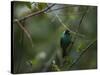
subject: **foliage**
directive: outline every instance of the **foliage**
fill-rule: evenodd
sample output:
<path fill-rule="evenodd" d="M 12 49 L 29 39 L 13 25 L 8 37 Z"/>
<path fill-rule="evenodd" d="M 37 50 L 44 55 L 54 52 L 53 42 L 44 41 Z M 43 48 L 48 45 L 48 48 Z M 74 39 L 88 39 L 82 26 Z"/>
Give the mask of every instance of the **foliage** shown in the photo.
<path fill-rule="evenodd" d="M 34 72 L 61 71 L 73 70 L 84 69 L 93 69 L 97 67 L 97 40 L 96 42 L 97 36 L 97 7 L 95 6 L 90 6 L 74 5 L 60 4 L 42 3 L 20 2 L 14 1 L 13 4 L 13 14 L 14 12 L 13 19 L 13 28 L 14 48 L 13 53 L 14 51 L 13 58 L 14 56 L 13 60 L 14 66 L 13 64 L 14 69 L 14 73 L 23 73 Z M 67 29 L 70 31 L 72 39 L 72 43 L 68 49 L 69 51 L 68 56 L 67 56 L 64 58 L 62 58 L 62 50 L 60 44 L 61 34 Z M 65 63 L 62 62 L 65 61 Z"/>

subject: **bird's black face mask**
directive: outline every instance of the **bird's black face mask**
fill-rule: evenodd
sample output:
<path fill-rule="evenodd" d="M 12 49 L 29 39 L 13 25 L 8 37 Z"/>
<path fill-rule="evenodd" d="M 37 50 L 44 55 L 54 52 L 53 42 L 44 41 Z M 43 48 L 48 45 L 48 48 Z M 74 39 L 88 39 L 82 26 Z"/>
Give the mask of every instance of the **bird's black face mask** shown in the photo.
<path fill-rule="evenodd" d="M 67 34 L 70 35 L 70 31 L 68 30 L 66 30 L 65 33 L 66 36 Z"/>

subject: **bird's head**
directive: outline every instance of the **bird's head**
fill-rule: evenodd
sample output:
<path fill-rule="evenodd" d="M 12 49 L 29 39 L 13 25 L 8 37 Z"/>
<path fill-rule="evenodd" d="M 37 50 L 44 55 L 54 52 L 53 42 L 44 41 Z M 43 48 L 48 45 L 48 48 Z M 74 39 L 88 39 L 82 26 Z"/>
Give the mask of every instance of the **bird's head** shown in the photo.
<path fill-rule="evenodd" d="M 66 35 L 70 35 L 70 31 L 68 30 L 67 30 L 63 33 Z"/>

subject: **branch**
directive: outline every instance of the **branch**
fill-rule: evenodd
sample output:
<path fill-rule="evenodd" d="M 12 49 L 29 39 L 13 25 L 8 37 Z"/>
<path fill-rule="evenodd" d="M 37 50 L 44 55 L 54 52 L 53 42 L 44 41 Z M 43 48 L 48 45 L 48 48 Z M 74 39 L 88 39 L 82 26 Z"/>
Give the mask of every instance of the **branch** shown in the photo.
<path fill-rule="evenodd" d="M 35 16 L 37 15 L 45 12 L 55 5 L 56 4 L 53 4 L 51 5 L 46 8 L 42 10 L 28 15 L 18 20 L 19 21 L 25 20 L 30 17 Z M 14 22 L 16 22 L 15 19 Z"/>
<path fill-rule="evenodd" d="M 54 58 L 55 58 L 56 52 L 57 51 L 55 51 L 52 56 L 44 66 L 44 69 L 42 70 L 43 72 L 46 71 L 51 64 Z"/>
<path fill-rule="evenodd" d="M 98 40 L 95 40 L 92 42 L 84 49 L 83 50 L 80 54 L 79 57 L 74 61 L 76 62 L 74 62 L 70 65 L 68 70 L 69 70 L 79 61 L 82 56 L 82 54 L 83 56 L 85 52 Z"/>
<path fill-rule="evenodd" d="M 80 7 L 76 5 L 72 5 L 74 6 L 65 6 L 57 8 L 50 10 L 47 11 L 47 13 L 52 12 L 58 10 L 64 9 L 70 7 Z"/>
<path fill-rule="evenodd" d="M 82 24 L 83 20 L 85 17 L 89 8 L 87 7 L 86 11 L 84 12 L 80 20 L 78 27 L 76 31 L 76 34 L 79 32 L 80 26 Z M 77 36 L 77 34 L 74 38 L 73 40 L 75 41 Z M 73 42 L 73 44 L 74 44 L 74 43 Z"/>
<path fill-rule="evenodd" d="M 70 31 L 71 31 L 62 21 L 59 16 L 55 13 L 57 15 L 55 15 L 59 21 L 63 26 L 65 28 Z"/>
<path fill-rule="evenodd" d="M 72 63 L 70 67 L 69 65 L 69 69 L 70 71 L 71 67 L 73 67 L 73 65 L 77 63 L 85 52 L 86 52 L 88 48 L 89 48 L 93 45 L 96 40 L 94 41 L 87 46 L 79 56 L 75 61 L 75 62 Z M 77 29 L 76 33 L 78 33 L 81 23 L 82 25 L 83 20 L 85 17 L 89 9 L 88 6 L 85 12 L 84 12 L 80 20 L 79 25 Z M 77 34 L 74 38 L 74 41 L 76 40 L 76 38 Z M 75 42 L 73 42 L 74 45 Z"/>
<path fill-rule="evenodd" d="M 32 38 L 28 31 L 24 28 L 22 24 L 16 19 L 15 21 L 18 25 L 25 33 L 29 39 L 32 45 L 33 48 L 33 46 Z"/>
<path fill-rule="evenodd" d="M 59 21 L 63 27 L 70 31 L 70 33 L 74 33 L 73 34 L 78 36 L 85 37 L 84 35 L 77 33 L 73 31 L 69 28 L 68 29 L 67 25 L 65 25 L 57 14 L 55 13 L 56 16 Z"/>
<path fill-rule="evenodd" d="M 89 9 L 88 6 L 85 12 L 84 12 L 79 23 L 79 25 L 77 31 L 78 33 L 81 23 L 82 25 L 83 20 L 85 17 Z"/>
<path fill-rule="evenodd" d="M 80 20 L 77 30 L 75 35 L 73 39 L 72 46 L 74 45 L 77 38 L 77 35 L 76 34 L 78 34 L 80 27 L 81 23 L 82 25 L 83 20 L 87 13 L 88 9 L 88 7 L 85 12 L 83 14 Z M 72 47 L 71 46 L 71 48 L 72 48 Z M 71 51 L 71 50 L 70 49 L 70 51 Z"/>

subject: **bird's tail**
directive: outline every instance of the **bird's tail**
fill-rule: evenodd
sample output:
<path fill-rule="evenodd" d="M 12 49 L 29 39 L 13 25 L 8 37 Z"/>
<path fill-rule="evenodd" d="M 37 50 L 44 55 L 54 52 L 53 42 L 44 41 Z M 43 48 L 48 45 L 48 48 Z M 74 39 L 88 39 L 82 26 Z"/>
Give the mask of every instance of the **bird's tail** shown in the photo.
<path fill-rule="evenodd" d="M 66 50 L 66 48 L 63 48 L 62 52 L 63 50 L 62 55 L 64 59 L 67 55 Z"/>

